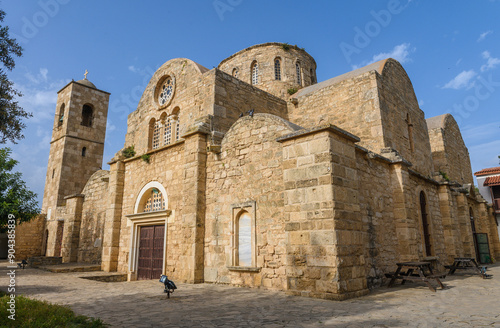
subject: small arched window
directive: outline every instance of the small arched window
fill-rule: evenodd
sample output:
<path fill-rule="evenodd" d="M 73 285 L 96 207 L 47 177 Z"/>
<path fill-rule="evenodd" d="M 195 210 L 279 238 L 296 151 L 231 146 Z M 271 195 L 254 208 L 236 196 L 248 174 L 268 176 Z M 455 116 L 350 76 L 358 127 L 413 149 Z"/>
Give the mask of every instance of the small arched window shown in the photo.
<path fill-rule="evenodd" d="M 145 202 L 143 212 L 151 212 L 160 211 L 165 209 L 165 202 L 164 198 L 162 194 L 158 189 L 154 188 L 153 187 L 147 196 L 149 196 L 148 197 Z"/>
<path fill-rule="evenodd" d="M 156 121 L 155 123 L 154 121 L 154 126 L 152 136 L 152 149 L 156 149 L 159 148 L 160 144 L 161 123 L 160 121 Z"/>
<path fill-rule="evenodd" d="M 251 84 L 254 85 L 258 84 L 259 76 L 259 72 L 258 63 L 256 62 L 254 62 L 251 67 Z"/>
<path fill-rule="evenodd" d="M 172 139 L 172 124 L 170 119 L 167 119 L 166 122 L 164 130 L 164 145 L 167 145 L 171 143 Z"/>
<path fill-rule="evenodd" d="M 314 70 L 312 69 L 310 69 L 310 75 L 311 81 L 311 85 L 316 83 L 316 78 L 314 72 Z"/>
<path fill-rule="evenodd" d="M 81 125 L 88 127 L 91 127 L 92 125 L 93 115 L 93 111 L 92 107 L 88 105 L 84 105 L 82 109 L 82 118 Z"/>
<path fill-rule="evenodd" d="M 275 78 L 275 80 L 281 80 L 281 62 L 280 58 L 276 58 L 274 62 Z"/>
<path fill-rule="evenodd" d="M 300 64 L 299 62 L 296 62 L 296 74 L 297 84 L 302 85 L 301 71 Z"/>
<path fill-rule="evenodd" d="M 82 150 L 81 156 L 84 157 L 86 156 L 86 147 L 83 147 Z"/>
<path fill-rule="evenodd" d="M 64 120 L 65 104 L 63 103 L 60 107 L 58 118 L 58 126 L 61 126 L 62 125 Z"/>
<path fill-rule="evenodd" d="M 238 78 L 239 74 L 239 72 L 238 68 L 234 68 L 232 72 L 232 76 L 236 78 Z"/>

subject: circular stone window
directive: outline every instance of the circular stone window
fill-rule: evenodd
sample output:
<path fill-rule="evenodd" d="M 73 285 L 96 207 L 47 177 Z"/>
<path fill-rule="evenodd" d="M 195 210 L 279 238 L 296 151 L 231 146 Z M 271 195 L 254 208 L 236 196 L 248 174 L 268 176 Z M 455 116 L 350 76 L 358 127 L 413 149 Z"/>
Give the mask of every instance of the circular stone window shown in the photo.
<path fill-rule="evenodd" d="M 164 106 L 168 105 L 168 104 L 172 98 L 174 92 L 175 86 L 175 80 L 171 76 L 167 76 L 167 77 L 163 79 L 161 83 L 159 84 L 158 97 L 158 102 L 160 106 Z"/>

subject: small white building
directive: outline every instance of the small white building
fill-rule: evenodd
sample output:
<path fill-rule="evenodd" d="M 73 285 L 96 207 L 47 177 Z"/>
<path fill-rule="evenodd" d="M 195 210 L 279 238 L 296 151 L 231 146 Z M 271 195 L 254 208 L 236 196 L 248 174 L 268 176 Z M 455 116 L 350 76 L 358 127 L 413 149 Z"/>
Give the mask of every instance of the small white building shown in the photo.
<path fill-rule="evenodd" d="M 474 173 L 477 179 L 479 192 L 488 203 L 492 204 L 495 214 L 497 226 L 500 234 L 500 167 L 494 167 L 492 168 L 487 168 L 480 171 Z"/>

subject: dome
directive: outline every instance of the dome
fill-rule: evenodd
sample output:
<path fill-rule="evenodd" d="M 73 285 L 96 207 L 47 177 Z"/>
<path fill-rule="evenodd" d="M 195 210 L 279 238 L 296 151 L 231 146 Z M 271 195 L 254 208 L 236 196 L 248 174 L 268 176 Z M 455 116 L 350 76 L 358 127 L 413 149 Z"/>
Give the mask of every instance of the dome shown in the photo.
<path fill-rule="evenodd" d="M 96 89 L 97 89 L 95 85 L 91 82 L 85 78 L 86 79 L 83 79 L 76 81 L 77 83 L 82 84 L 89 87 Z"/>

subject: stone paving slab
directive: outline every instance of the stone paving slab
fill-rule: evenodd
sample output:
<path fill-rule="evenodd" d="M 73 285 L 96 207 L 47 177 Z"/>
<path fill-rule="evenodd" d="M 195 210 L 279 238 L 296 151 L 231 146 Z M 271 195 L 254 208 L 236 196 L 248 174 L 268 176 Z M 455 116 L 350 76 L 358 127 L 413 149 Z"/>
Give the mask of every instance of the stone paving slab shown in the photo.
<path fill-rule="evenodd" d="M 54 273 L 32 268 L 16 269 L 16 291 L 30 297 L 70 306 L 76 313 L 100 318 L 114 327 L 306 327 L 494 327 L 500 327 L 500 266 L 492 266 L 487 272 L 494 275 L 492 279 L 483 279 L 476 275 L 457 274 L 448 277 L 443 281 L 448 288 L 433 293 L 424 284 L 412 283 L 391 288 L 381 287 L 365 297 L 340 302 L 287 295 L 283 292 L 207 284 L 177 284 L 179 289 L 168 299 L 162 291 L 164 286 L 157 281 L 113 282 L 109 283 L 78 278 L 83 276 L 104 275 L 109 273 L 91 272 Z M 6 263 L 0 263 L 0 289 L 6 291 L 8 282 Z"/>

